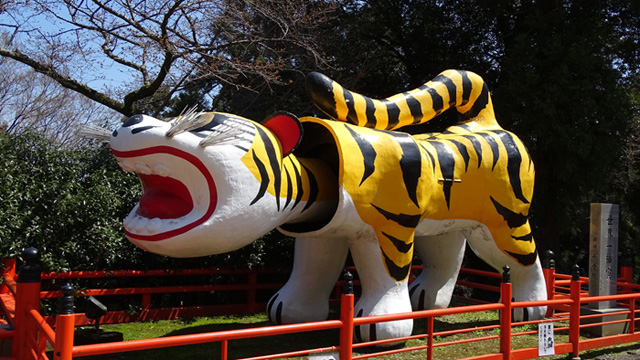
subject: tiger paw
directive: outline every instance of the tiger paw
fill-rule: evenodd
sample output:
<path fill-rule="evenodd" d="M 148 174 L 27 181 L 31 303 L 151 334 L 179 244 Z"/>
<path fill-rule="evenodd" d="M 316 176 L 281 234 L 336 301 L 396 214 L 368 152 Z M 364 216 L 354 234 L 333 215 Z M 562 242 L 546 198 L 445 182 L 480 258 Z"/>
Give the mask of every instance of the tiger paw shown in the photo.
<path fill-rule="evenodd" d="M 356 317 L 383 315 L 398 313 L 411 312 L 411 305 L 406 291 L 401 293 L 393 292 L 388 292 L 381 297 L 377 296 L 362 297 L 356 305 L 354 313 Z M 354 340 L 358 342 L 372 341 L 388 339 L 412 335 L 413 323 L 412 319 L 403 320 L 377 323 L 358 326 L 354 327 Z M 381 346 L 390 346 L 398 344 L 398 342 L 382 344 Z"/>
<path fill-rule="evenodd" d="M 320 299 L 309 296 L 309 294 L 294 294 L 285 287 L 273 296 L 267 304 L 267 314 L 271 322 L 277 325 L 327 320 L 329 309 L 328 299 Z"/>
<path fill-rule="evenodd" d="M 429 309 L 448 308 L 452 295 L 453 289 L 445 286 L 441 288 L 433 288 L 433 286 L 428 286 L 433 282 L 425 282 L 419 276 L 409 287 L 409 294 L 412 307 L 414 311 Z"/>

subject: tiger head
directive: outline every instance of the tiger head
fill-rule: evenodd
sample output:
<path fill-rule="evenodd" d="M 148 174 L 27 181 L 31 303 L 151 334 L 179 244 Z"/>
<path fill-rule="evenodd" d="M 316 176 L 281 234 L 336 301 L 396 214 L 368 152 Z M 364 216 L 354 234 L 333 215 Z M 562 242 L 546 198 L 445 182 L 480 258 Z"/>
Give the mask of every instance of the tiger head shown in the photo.
<path fill-rule="evenodd" d="M 125 235 L 131 242 L 148 251 L 174 257 L 193 257 L 228 252 L 246 245 L 287 220 L 293 213 L 271 211 L 273 191 L 265 181 L 257 181 L 255 173 L 265 176 L 282 166 L 282 159 L 298 145 L 302 129 L 296 118 L 285 114 L 278 114 L 262 124 L 238 116 L 221 113 L 196 113 L 192 112 L 170 121 L 161 120 L 145 115 L 136 115 L 128 119 L 111 135 L 111 149 L 123 171 L 136 173 L 142 182 L 142 197 L 123 222 Z"/>

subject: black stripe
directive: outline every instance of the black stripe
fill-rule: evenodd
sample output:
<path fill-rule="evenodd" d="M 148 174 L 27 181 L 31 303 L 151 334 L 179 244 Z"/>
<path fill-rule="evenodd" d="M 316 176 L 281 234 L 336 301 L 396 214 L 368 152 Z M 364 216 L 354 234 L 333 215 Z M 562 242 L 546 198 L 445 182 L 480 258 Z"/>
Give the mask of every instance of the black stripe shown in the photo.
<path fill-rule="evenodd" d="M 463 158 L 463 159 L 465 163 L 465 171 L 467 171 L 469 162 L 470 156 L 467 149 L 465 145 L 455 140 L 451 139 L 447 140 L 451 142 L 457 147 L 457 148 Z"/>
<path fill-rule="evenodd" d="M 519 150 L 512 136 L 508 132 L 501 130 L 493 130 L 494 133 L 498 135 L 498 137 L 502 142 L 505 147 L 507 154 L 507 170 L 512 188 L 517 199 L 521 200 L 524 203 L 528 204 L 529 200 L 525 198 L 523 193 L 520 175 L 520 169 L 522 162 L 522 158 Z"/>
<path fill-rule="evenodd" d="M 443 106 L 443 100 L 441 96 L 439 95 L 435 89 L 430 87 L 425 84 L 426 85 L 422 85 L 419 89 L 424 90 L 426 90 L 429 94 L 432 100 L 432 107 L 434 111 L 436 116 L 440 114 L 442 112 Z"/>
<path fill-rule="evenodd" d="M 272 297 L 267 306 L 267 313 L 270 321 L 274 323 L 275 323 L 274 319 L 271 318 L 271 313 L 272 307 L 279 295 L 279 293 L 276 293 L 275 296 Z"/>
<path fill-rule="evenodd" d="M 401 240 L 385 233 L 386 232 L 382 232 L 382 234 L 390 240 L 395 248 L 400 252 L 405 254 L 412 250 L 413 246 L 413 241 L 412 241 L 408 244 Z"/>
<path fill-rule="evenodd" d="M 265 166 L 262 162 L 257 156 L 254 149 L 252 151 L 253 159 L 260 175 L 260 187 L 256 196 L 249 205 L 252 205 L 264 196 L 268 187 L 270 180 Z"/>
<path fill-rule="evenodd" d="M 419 142 L 420 145 L 427 154 L 431 160 L 432 168 L 433 173 L 435 173 L 435 170 L 436 162 L 432 154 L 426 148 L 422 142 Z"/>
<path fill-rule="evenodd" d="M 483 132 L 476 133 L 480 136 L 485 139 L 485 140 L 489 145 L 492 151 L 493 157 L 493 165 L 492 170 L 494 169 L 499 158 L 500 153 L 498 145 L 495 139 L 489 133 Z"/>
<path fill-rule="evenodd" d="M 370 204 L 387 219 L 395 222 L 404 227 L 411 228 L 415 228 L 421 220 L 421 215 L 395 214 L 384 210 L 378 207 L 373 204 Z"/>
<path fill-rule="evenodd" d="M 426 293 L 424 289 L 422 289 L 420 293 L 419 299 L 418 310 L 423 310 L 425 309 L 424 302 L 425 297 Z"/>
<path fill-rule="evenodd" d="M 282 325 L 282 316 L 283 302 L 279 302 L 279 303 L 276 310 L 276 324 L 280 325 L 281 323 Z"/>
<path fill-rule="evenodd" d="M 452 79 L 444 75 L 440 74 L 433 79 L 434 82 L 439 82 L 446 86 L 447 90 L 448 90 L 449 100 L 449 106 L 451 107 L 455 106 L 456 102 L 457 92 L 457 87 L 453 81 L 452 80 Z"/>
<path fill-rule="evenodd" d="M 506 252 L 523 266 L 528 266 L 534 264 L 537 259 L 537 250 L 533 252 L 525 255 L 519 254 L 514 253 L 507 251 Z"/>
<path fill-rule="evenodd" d="M 409 197 L 416 206 L 420 207 L 417 198 L 417 190 L 418 184 L 422 171 L 422 166 L 420 149 L 413 138 L 406 134 L 394 133 L 394 138 L 400 146 L 402 151 L 402 156 L 400 160 L 400 166 L 402 173 L 405 186 Z"/>
<path fill-rule="evenodd" d="M 295 165 L 294 167 L 294 171 L 296 183 L 297 192 L 295 201 L 291 209 L 292 210 L 300 203 L 303 196 L 304 192 L 301 174 L 299 170 Z"/>
<path fill-rule="evenodd" d="M 348 112 L 345 120 L 346 120 L 352 123 L 357 124 L 357 114 L 355 108 L 354 100 L 352 92 L 348 90 L 343 88 L 343 94 L 348 110 Z"/>
<path fill-rule="evenodd" d="M 375 161 L 377 154 L 374 148 L 369 141 L 359 134 L 352 130 L 349 126 L 345 126 L 353 138 L 356 142 L 361 152 L 363 159 L 364 172 L 361 180 L 360 185 L 375 171 Z"/>
<path fill-rule="evenodd" d="M 157 127 L 158 126 L 142 126 L 144 127 L 139 127 L 132 130 L 131 131 L 132 134 L 137 134 L 141 132 L 143 132 L 150 129 Z"/>
<path fill-rule="evenodd" d="M 366 111 L 366 115 L 367 121 L 365 125 L 365 127 L 370 128 L 374 128 L 377 123 L 377 119 L 375 115 L 376 110 L 375 105 L 372 99 L 365 97 Z"/>
<path fill-rule="evenodd" d="M 388 122 L 386 129 L 390 129 L 396 127 L 397 124 L 398 126 L 399 120 L 400 110 L 397 104 L 396 103 L 385 100 L 383 100 L 383 104 L 384 104 L 387 110 Z"/>
<path fill-rule="evenodd" d="M 333 93 L 333 87 L 335 82 L 323 74 L 316 72 L 311 72 L 306 76 L 305 83 L 305 89 L 314 104 L 320 109 L 332 118 L 337 118 L 336 107 L 336 102 Z"/>
<path fill-rule="evenodd" d="M 354 329 L 354 336 L 356 340 L 356 342 L 363 342 L 360 329 L 362 327 L 360 326 L 356 326 Z M 360 309 L 357 314 L 356 317 L 361 317 L 363 313 L 363 309 Z"/>
<path fill-rule="evenodd" d="M 472 84 L 470 80 L 466 71 L 458 71 L 460 74 L 462 78 L 462 88 L 463 86 L 462 102 L 459 106 L 463 106 L 467 104 L 469 100 L 471 94 L 472 88 Z"/>
<path fill-rule="evenodd" d="M 134 115 L 128 118 L 123 122 L 122 127 L 129 127 L 137 124 L 142 122 L 144 118 L 144 116 L 139 114 L 138 115 Z"/>
<path fill-rule="evenodd" d="M 231 119 L 236 120 L 240 119 L 232 116 L 225 115 L 227 114 L 216 113 L 212 119 L 207 123 L 195 129 L 190 131 L 193 132 L 212 131 L 214 127 L 218 126 Z M 244 125 L 241 130 L 238 126 L 236 129 L 240 130 L 244 133 L 254 135 L 254 132 L 249 130 L 251 125 L 247 125 L 245 129 Z"/>
<path fill-rule="evenodd" d="M 528 233 L 528 234 L 521 236 L 513 236 L 512 234 L 512 238 L 518 241 L 524 241 L 531 242 L 533 239 L 532 233 Z"/>
<path fill-rule="evenodd" d="M 304 169 L 307 173 L 307 174 L 309 181 L 310 190 L 309 197 L 305 206 L 302 211 L 303 212 L 309 208 L 316 200 L 319 192 L 318 185 L 318 184 L 314 175 L 309 169 L 302 164 L 301 164 Z"/>
<path fill-rule="evenodd" d="M 405 279 L 408 274 L 410 270 L 411 264 L 410 262 L 404 266 L 400 267 L 393 262 L 381 249 L 386 266 L 390 276 L 397 281 L 401 281 Z"/>
<path fill-rule="evenodd" d="M 413 294 L 418 287 L 418 283 L 415 283 L 414 281 L 413 286 L 410 287 L 409 292 L 409 296 L 412 297 L 413 295 Z"/>
<path fill-rule="evenodd" d="M 481 92 L 478 97 L 473 104 L 471 109 L 463 115 L 465 119 L 470 119 L 478 116 L 479 112 L 486 108 L 488 104 L 489 98 L 489 90 L 487 85 L 483 82 L 483 87 Z"/>
<path fill-rule="evenodd" d="M 526 307 L 524 308 L 522 308 L 523 314 L 523 321 L 529 321 L 529 315 L 528 308 Z"/>
<path fill-rule="evenodd" d="M 455 127 L 458 127 L 464 130 L 465 131 L 470 132 L 471 130 L 470 126 L 467 124 L 457 124 L 459 125 L 455 125 Z"/>
<path fill-rule="evenodd" d="M 443 144 L 437 141 L 430 141 L 429 143 L 435 148 L 443 178 L 445 179 L 454 179 L 455 159 L 451 153 L 449 148 Z M 450 203 L 451 189 L 453 182 L 451 181 L 443 181 L 443 191 L 448 208 L 450 207 Z"/>
<path fill-rule="evenodd" d="M 280 164 L 276 156 L 276 151 L 270 139 L 266 133 L 260 127 L 256 127 L 256 129 L 262 139 L 265 146 L 265 150 L 268 156 L 270 165 L 273 173 L 274 179 L 274 190 L 276 201 L 277 207 L 277 211 L 280 211 L 280 199 L 281 177 L 282 176 L 281 171 Z"/>
<path fill-rule="evenodd" d="M 409 108 L 411 114 L 413 118 L 413 124 L 418 124 L 421 122 L 423 115 L 421 105 L 421 103 L 410 94 L 408 93 L 404 93 L 406 102 Z"/>
<path fill-rule="evenodd" d="M 373 324 L 369 324 L 369 341 L 375 341 L 377 340 L 376 329 L 376 323 L 371 323 Z"/>
<path fill-rule="evenodd" d="M 237 148 L 246 152 L 250 151 L 249 150 L 249 149 L 243 146 L 236 144 L 232 145 Z"/>
<path fill-rule="evenodd" d="M 287 196 L 285 204 L 283 208 L 283 211 L 287 207 L 290 202 L 291 202 L 293 194 L 293 186 L 291 177 L 288 168 L 284 167 L 285 172 L 286 176 L 287 190 Z"/>
<path fill-rule="evenodd" d="M 472 144 L 477 156 L 478 160 L 478 168 L 480 168 L 482 161 L 482 147 L 479 141 L 475 136 L 471 135 L 461 135 L 465 138 L 469 140 Z"/>
<path fill-rule="evenodd" d="M 517 228 L 522 226 L 528 222 L 528 216 L 518 213 L 514 212 L 500 204 L 494 198 L 490 196 L 490 198 L 495 207 L 497 212 L 503 217 L 507 224 L 511 228 Z"/>

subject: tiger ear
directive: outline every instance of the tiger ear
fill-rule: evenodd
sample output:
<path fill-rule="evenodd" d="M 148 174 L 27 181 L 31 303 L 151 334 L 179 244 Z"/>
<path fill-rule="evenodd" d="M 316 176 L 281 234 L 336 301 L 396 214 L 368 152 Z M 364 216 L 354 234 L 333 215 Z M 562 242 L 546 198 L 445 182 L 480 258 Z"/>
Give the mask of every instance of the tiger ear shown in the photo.
<path fill-rule="evenodd" d="M 283 156 L 286 156 L 296 149 L 302 140 L 303 130 L 302 125 L 299 120 L 295 115 L 285 112 L 278 112 L 264 119 L 261 124 L 270 130 L 277 138 L 282 146 Z"/>

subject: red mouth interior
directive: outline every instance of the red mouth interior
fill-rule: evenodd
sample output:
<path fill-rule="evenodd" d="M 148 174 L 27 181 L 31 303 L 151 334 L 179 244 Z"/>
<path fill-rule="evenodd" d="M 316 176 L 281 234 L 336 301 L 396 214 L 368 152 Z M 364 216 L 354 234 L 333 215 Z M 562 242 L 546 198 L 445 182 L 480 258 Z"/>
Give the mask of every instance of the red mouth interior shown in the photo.
<path fill-rule="evenodd" d="M 176 179 L 154 175 L 148 175 L 138 174 L 143 184 L 143 194 L 140 200 L 140 205 L 136 213 L 141 216 L 148 218 L 158 218 L 165 219 L 178 218 L 187 215 L 193 208 L 193 202 L 189 191 L 185 185 Z"/>

